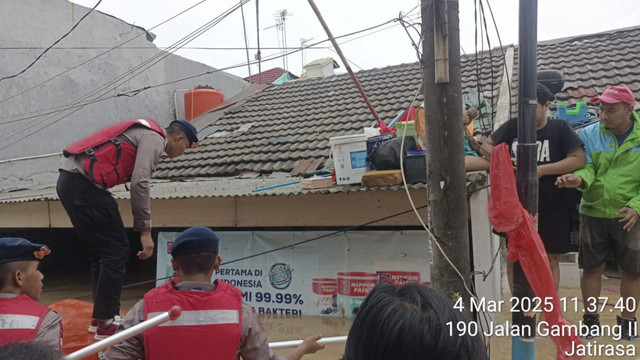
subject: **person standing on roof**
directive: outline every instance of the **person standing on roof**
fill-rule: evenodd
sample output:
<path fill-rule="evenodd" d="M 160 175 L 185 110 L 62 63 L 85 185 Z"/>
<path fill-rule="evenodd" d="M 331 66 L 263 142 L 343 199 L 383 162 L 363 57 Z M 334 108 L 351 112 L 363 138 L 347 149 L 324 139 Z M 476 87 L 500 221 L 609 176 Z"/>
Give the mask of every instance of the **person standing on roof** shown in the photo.
<path fill-rule="evenodd" d="M 181 233 L 173 243 L 171 250 L 171 263 L 176 276 L 168 283 L 151 290 L 128 312 L 121 325 L 120 332 L 169 310 L 174 304 L 183 309 L 179 318 L 150 329 L 123 342 L 109 347 L 101 359 L 106 360 L 209 359 L 278 360 L 282 359 L 269 346 L 266 333 L 252 307 L 242 301 L 242 292 L 234 286 L 219 280 L 211 281 L 213 272 L 219 269 L 223 259 L 219 256 L 219 238 L 211 229 L 199 226 L 188 229 Z M 318 341 L 321 335 L 309 336 L 286 356 L 285 360 L 300 360 L 304 355 L 314 353 L 324 348 Z"/>
<path fill-rule="evenodd" d="M 580 226 L 581 240 L 579 250 L 579 265 L 583 272 L 581 283 L 584 306 L 583 323 L 593 330 L 586 338 L 591 338 L 599 334 L 600 321 L 598 311 L 598 301 L 601 289 L 601 278 L 608 259 L 615 259 L 621 275 L 620 292 L 623 308 L 617 319 L 617 324 L 621 327 L 623 340 L 633 340 L 637 338 L 636 305 L 640 299 L 640 229 L 637 225 L 640 209 L 640 118 L 634 110 L 635 97 L 631 90 L 623 86 L 610 86 L 599 96 L 591 99 L 591 103 L 600 103 L 600 121 L 584 128 L 579 136 L 584 143 L 587 159 L 585 168 L 559 177 L 556 184 L 560 187 L 575 188 L 582 192 Z"/>
<path fill-rule="evenodd" d="M 62 319 L 60 315 L 46 306 L 39 303 L 43 285 L 43 276 L 39 269 L 40 261 L 51 252 L 45 245 L 32 243 L 24 238 L 0 238 L 0 346 L 18 342 L 32 342 L 42 344 L 57 350 L 62 349 Z"/>
<path fill-rule="evenodd" d="M 136 254 L 141 260 L 153 256 L 154 243 L 151 234 L 150 194 L 149 183 L 152 173 L 157 166 L 163 152 L 172 159 L 184 153 L 187 148 L 193 148 L 198 146 L 197 132 L 194 126 L 185 120 L 174 120 L 165 131 L 152 120 L 140 119 L 121 122 L 101 130 L 71 145 L 62 152 L 67 159 L 61 168 L 57 184 L 57 192 L 61 202 L 80 238 L 88 244 L 91 252 L 91 269 L 94 306 L 89 332 L 95 332 L 95 339 L 103 339 L 115 333 L 119 321 L 121 288 L 130 252 L 129 240 L 116 202 L 108 189 L 130 180 L 130 195 L 135 231 L 139 232 L 142 249 Z"/>

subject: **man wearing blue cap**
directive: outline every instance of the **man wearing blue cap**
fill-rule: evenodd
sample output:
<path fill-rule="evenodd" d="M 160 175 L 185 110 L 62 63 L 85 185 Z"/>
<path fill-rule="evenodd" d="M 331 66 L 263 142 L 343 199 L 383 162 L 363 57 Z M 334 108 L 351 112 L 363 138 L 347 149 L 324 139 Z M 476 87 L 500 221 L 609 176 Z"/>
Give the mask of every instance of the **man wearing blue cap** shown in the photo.
<path fill-rule="evenodd" d="M 151 234 L 151 226 L 149 184 L 152 173 L 157 166 L 162 154 L 166 153 L 169 158 L 174 158 L 184 153 L 187 148 L 193 148 L 198 146 L 197 132 L 194 126 L 186 120 L 174 120 L 165 130 L 149 118 L 125 121 L 105 128 L 67 147 L 62 153 L 68 158 L 61 168 L 57 186 L 59 198 L 79 236 L 89 245 L 91 252 L 91 265 L 94 306 L 89 332 L 96 332 L 95 339 L 104 339 L 116 331 L 119 319 L 121 286 L 130 252 L 129 240 L 115 200 L 108 189 L 120 184 L 130 181 L 131 204 L 134 221 L 134 230 L 139 232 L 142 249 L 136 254 L 141 260 L 153 256 L 154 243 Z"/>
<path fill-rule="evenodd" d="M 62 349 L 62 333 L 61 316 L 52 310 L 38 302 L 42 291 L 44 277 L 39 270 L 39 262 L 51 252 L 45 245 L 32 243 L 22 238 L 0 238 L 0 346 L 15 342 L 36 342 L 48 345 L 56 349 Z"/>
<path fill-rule="evenodd" d="M 222 260 L 218 253 L 218 238 L 213 231 L 205 227 L 192 227 L 179 235 L 172 245 L 172 264 L 176 277 L 173 281 L 149 291 L 127 314 L 120 327 L 121 331 L 169 310 L 173 305 L 181 306 L 182 312 L 178 319 L 146 331 L 143 335 L 139 335 L 109 348 L 102 358 L 107 360 L 160 359 L 200 359 L 204 358 L 258 360 L 272 360 L 281 359 L 269 347 L 265 331 L 250 305 L 242 303 L 242 292 L 233 286 L 218 280 L 211 283 L 213 271 L 219 269 Z M 325 346 L 316 343 L 320 335 L 310 337 L 286 356 L 286 360 L 299 360 L 306 354 L 314 353 Z"/>

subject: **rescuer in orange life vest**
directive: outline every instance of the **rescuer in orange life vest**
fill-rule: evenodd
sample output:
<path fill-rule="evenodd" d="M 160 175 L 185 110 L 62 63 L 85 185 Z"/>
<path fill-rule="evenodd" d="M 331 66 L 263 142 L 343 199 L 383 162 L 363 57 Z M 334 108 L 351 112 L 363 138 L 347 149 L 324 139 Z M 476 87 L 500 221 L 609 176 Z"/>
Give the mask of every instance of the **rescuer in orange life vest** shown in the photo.
<path fill-rule="evenodd" d="M 186 120 L 174 120 L 165 131 L 152 120 L 141 119 L 125 121 L 105 128 L 71 145 L 63 151 L 66 161 L 61 168 L 57 186 L 59 198 L 80 238 L 89 245 L 91 254 L 91 269 L 94 306 L 89 332 L 95 332 L 95 339 L 103 339 L 115 333 L 119 322 L 121 286 L 130 252 L 129 240 L 115 200 L 108 189 L 130 180 L 131 205 L 134 221 L 134 230 L 140 232 L 141 251 L 137 253 L 138 258 L 147 259 L 153 255 L 154 244 L 151 234 L 151 227 L 149 183 L 152 173 L 157 166 L 163 151 L 172 159 L 184 153 L 187 148 L 193 148 L 198 146 L 197 132 L 194 126 Z"/>
<path fill-rule="evenodd" d="M 22 238 L 0 238 L 0 346 L 15 342 L 35 342 L 48 345 L 59 350 L 62 346 L 62 319 L 59 314 L 38 302 L 42 291 L 43 283 L 43 276 L 39 269 L 39 262 L 51 252 L 45 245 L 32 243 Z"/>
<path fill-rule="evenodd" d="M 242 302 L 242 293 L 234 286 L 218 280 L 211 283 L 213 271 L 219 269 L 222 259 L 218 254 L 219 239 L 211 229 L 204 227 L 192 227 L 181 233 L 173 243 L 171 250 L 171 261 L 176 277 L 173 281 L 149 291 L 127 314 L 119 329 L 124 330 L 169 310 L 175 304 L 183 309 L 179 318 L 148 330 L 119 344 L 110 347 L 101 359 L 116 360 L 126 360 L 143 359 L 149 360 L 170 359 L 216 359 L 273 360 L 282 359 L 269 347 L 265 331 L 251 306 Z M 286 356 L 286 360 L 299 360 L 306 354 L 314 353 L 325 346 L 317 343 L 321 335 L 315 335 L 307 338 Z"/>

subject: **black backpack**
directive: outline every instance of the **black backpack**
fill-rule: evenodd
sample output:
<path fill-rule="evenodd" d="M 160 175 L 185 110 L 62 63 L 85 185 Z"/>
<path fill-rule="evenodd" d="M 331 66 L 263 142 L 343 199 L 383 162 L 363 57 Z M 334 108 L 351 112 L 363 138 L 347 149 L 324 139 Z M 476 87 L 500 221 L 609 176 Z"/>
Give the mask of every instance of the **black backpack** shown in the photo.
<path fill-rule="evenodd" d="M 410 136 L 406 136 L 404 142 L 402 157 L 400 152 L 402 137 L 395 138 L 384 142 L 370 155 L 370 161 L 373 169 L 378 170 L 388 170 L 401 169 L 400 160 L 401 162 L 408 150 L 416 150 L 416 141 L 414 137 Z"/>

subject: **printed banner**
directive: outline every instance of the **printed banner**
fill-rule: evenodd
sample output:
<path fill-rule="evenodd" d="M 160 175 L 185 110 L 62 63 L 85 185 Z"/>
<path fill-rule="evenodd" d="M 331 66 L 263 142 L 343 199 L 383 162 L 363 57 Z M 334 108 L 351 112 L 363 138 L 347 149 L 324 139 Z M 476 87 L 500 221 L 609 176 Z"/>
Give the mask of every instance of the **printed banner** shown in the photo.
<path fill-rule="evenodd" d="M 373 230 L 341 233 L 299 245 L 291 246 L 295 243 L 320 237 L 332 233 L 328 231 L 256 231 L 227 231 L 215 232 L 221 238 L 219 255 L 223 258 L 223 264 L 213 277 L 234 285 L 242 291 L 244 301 L 253 306 L 258 314 L 339 316 L 351 318 L 356 314 L 364 298 L 379 281 L 388 282 L 397 286 L 410 282 L 427 284 L 430 280 L 427 237 L 425 231 L 381 231 Z M 170 249 L 173 241 L 179 233 L 162 232 L 159 236 L 158 247 L 157 278 L 172 275 Z M 258 254 L 281 247 L 285 249 L 239 261 L 234 260 Z"/>

